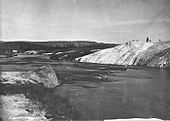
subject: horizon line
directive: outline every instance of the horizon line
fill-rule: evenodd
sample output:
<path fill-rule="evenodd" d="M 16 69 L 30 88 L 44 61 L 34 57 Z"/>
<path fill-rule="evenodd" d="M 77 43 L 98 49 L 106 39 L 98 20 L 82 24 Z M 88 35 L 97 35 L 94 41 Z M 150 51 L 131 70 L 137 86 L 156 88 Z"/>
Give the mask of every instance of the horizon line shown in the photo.
<path fill-rule="evenodd" d="M 88 39 L 0 39 L 0 41 L 7 42 L 17 42 L 21 41 L 22 43 L 22 41 L 29 42 L 52 42 L 57 41 L 55 42 L 60 41 L 87 41 L 99 43 L 118 43 L 116 42 L 103 42 L 102 40 Z"/>

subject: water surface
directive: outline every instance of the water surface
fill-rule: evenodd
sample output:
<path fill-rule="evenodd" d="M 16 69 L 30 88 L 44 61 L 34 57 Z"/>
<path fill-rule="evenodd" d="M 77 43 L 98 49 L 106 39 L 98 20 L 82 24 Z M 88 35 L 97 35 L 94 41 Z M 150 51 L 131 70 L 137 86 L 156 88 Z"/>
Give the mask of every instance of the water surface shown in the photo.
<path fill-rule="evenodd" d="M 18 60 L 10 62 L 5 62 L 0 65 L 0 71 L 28 71 L 32 69 L 36 69 L 44 65 L 49 64 L 53 67 L 61 84 L 51 91 L 45 93 L 46 89 L 42 92 L 37 92 L 37 94 L 42 93 L 42 97 L 47 97 L 50 106 L 53 105 L 53 107 L 50 111 L 54 109 L 57 112 L 63 112 L 58 114 L 62 116 L 65 115 L 67 116 L 68 112 L 72 111 L 70 108 L 75 108 L 72 110 L 77 113 L 72 113 L 73 117 L 80 120 L 85 119 L 85 120 L 90 119 L 106 119 L 129 118 L 133 118 L 137 117 L 142 118 L 158 118 L 166 120 L 170 119 L 170 69 L 162 69 L 139 67 L 131 67 L 111 65 L 97 64 L 78 63 L 70 62 L 57 62 L 45 61 L 41 62 L 40 60 L 31 59 L 33 60 Z M 66 104 L 64 104 L 63 99 L 67 99 Z M 38 100 L 43 104 L 43 100 Z M 29 95 L 35 95 L 33 92 Z M 24 94 L 25 90 L 21 89 Z M 55 107 L 61 107 L 58 109 Z"/>
<path fill-rule="evenodd" d="M 163 119 L 170 119 L 170 69 L 141 68 L 126 68 L 121 66 L 117 66 L 94 64 L 81 64 L 77 66 L 67 65 L 56 66 L 57 73 L 60 79 L 65 82 L 61 86 L 56 88 L 56 93 L 62 96 L 68 97 L 71 105 L 73 105 L 80 114 L 80 119 L 105 119 L 128 118 L 132 118 L 136 117 L 145 118 L 151 118 L 151 117 Z"/>

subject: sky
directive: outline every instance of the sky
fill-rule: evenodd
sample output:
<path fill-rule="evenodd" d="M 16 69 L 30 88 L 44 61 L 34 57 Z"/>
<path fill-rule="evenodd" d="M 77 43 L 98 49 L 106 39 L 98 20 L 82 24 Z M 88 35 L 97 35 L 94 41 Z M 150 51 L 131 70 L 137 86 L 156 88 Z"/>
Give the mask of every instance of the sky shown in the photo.
<path fill-rule="evenodd" d="M 132 40 L 138 40 L 145 41 L 146 37 L 150 37 L 153 41 L 157 41 L 160 39 L 163 41 L 170 40 L 170 0 L 0 0 L 0 39 L 9 41 L 16 40 L 81 40 L 94 40 L 100 42 L 105 42 L 120 43 Z"/>

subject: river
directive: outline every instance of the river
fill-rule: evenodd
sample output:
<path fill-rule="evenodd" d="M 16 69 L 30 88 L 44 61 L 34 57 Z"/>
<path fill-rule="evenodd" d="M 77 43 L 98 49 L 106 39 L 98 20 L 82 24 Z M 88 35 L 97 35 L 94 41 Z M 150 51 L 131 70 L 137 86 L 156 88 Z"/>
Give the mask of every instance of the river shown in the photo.
<path fill-rule="evenodd" d="M 80 119 L 105 119 L 128 118 L 132 118 L 136 117 L 145 118 L 151 118 L 170 119 L 170 69 L 143 68 L 142 67 L 136 68 L 130 68 L 121 66 L 117 66 L 94 64 L 81 64 L 76 67 L 70 65 L 68 66 L 62 65 L 56 68 L 56 71 L 58 68 L 58 74 L 61 78 L 66 80 L 63 85 L 57 88 L 57 94 L 68 97 L 71 105 L 73 105 L 80 114 Z M 65 67 L 65 71 L 61 70 Z"/>
<path fill-rule="evenodd" d="M 170 119 L 170 69 L 147 68 L 145 67 L 133 67 L 111 65 L 97 64 L 78 63 L 72 62 L 42 62 L 33 60 L 34 61 L 18 61 L 17 59 L 15 63 L 13 59 L 11 64 L 5 62 L 1 64 L 1 71 L 15 71 L 28 70 L 36 68 L 45 64 L 50 64 L 54 69 L 59 80 L 60 85 L 54 88 L 53 92 L 48 93 L 50 98 L 47 100 L 52 101 L 48 103 L 51 104 L 55 98 L 51 99 L 53 96 L 58 95 L 62 98 L 67 98 L 66 104 L 64 109 L 62 109 L 62 100 L 58 101 L 61 108 L 59 110 L 64 110 L 62 115 L 67 115 L 68 109 L 66 108 L 73 108 L 77 111 L 71 115 L 78 115 L 76 116 L 71 116 L 78 120 L 107 119 L 130 118 L 157 118 L 166 120 Z M 58 107 L 58 103 L 54 106 Z M 46 94 L 43 95 L 46 96 Z"/>

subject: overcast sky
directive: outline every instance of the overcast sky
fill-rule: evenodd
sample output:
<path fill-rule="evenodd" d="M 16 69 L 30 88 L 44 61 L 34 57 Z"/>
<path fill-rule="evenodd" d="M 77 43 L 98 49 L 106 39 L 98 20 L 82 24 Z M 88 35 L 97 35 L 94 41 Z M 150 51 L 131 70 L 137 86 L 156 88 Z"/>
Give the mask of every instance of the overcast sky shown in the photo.
<path fill-rule="evenodd" d="M 170 40 L 170 0 L 1 0 L 0 7 L 1 12 L 0 15 L 1 19 L 0 26 L 0 35 L 1 39 L 9 40 L 20 39 L 42 40 L 57 39 L 86 39 L 99 41 L 106 42 L 116 42 L 116 43 L 128 41 L 134 39 L 136 39 L 144 41 L 147 36 L 151 38 L 153 41 L 157 41 L 159 39 L 166 40 Z"/>

